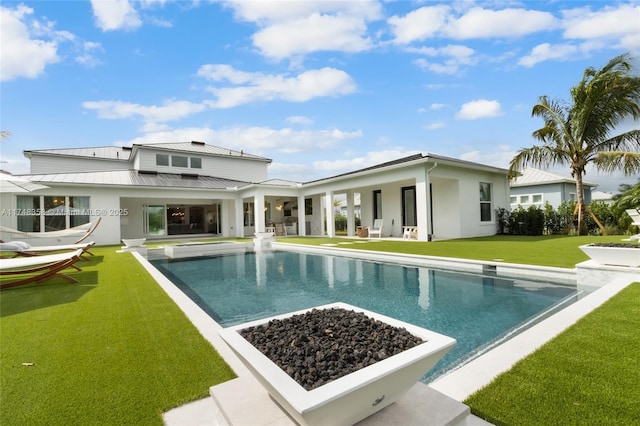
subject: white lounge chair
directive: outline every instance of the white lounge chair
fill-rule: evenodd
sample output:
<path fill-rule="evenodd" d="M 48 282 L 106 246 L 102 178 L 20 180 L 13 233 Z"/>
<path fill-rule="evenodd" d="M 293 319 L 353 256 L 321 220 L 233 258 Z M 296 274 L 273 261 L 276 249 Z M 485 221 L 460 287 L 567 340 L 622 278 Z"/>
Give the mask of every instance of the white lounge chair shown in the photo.
<path fill-rule="evenodd" d="M 14 257 L 25 256 L 38 256 L 44 254 L 51 254 L 55 252 L 82 250 L 82 254 L 86 253 L 92 256 L 94 255 L 88 250 L 95 245 L 95 242 L 62 245 L 40 246 L 34 246 L 22 241 L 12 241 L 4 243 L 5 242 L 0 243 L 0 252 L 13 252 L 15 253 Z"/>
<path fill-rule="evenodd" d="M 627 209 L 626 212 L 631 218 L 632 220 L 632 225 L 634 225 L 640 227 L 640 210 L 638 209 Z M 633 235 L 628 238 L 621 240 L 624 241 L 636 241 L 640 242 L 640 234 L 637 234 Z"/>
<path fill-rule="evenodd" d="M 18 279 L 9 282 L 4 280 L 0 283 L 1 290 L 31 283 L 44 281 L 55 277 L 59 277 L 71 282 L 78 283 L 76 279 L 60 272 L 65 269 L 71 267 L 77 270 L 82 270 L 74 264 L 79 260 L 82 253 L 82 249 L 61 253 L 48 255 L 24 257 L 4 259 L 0 259 L 0 276 L 14 276 Z"/>
<path fill-rule="evenodd" d="M 102 217 L 98 217 L 95 221 L 74 227 L 57 231 L 41 232 L 26 232 L 0 226 L 0 233 L 7 233 L 17 235 L 24 237 L 47 238 L 55 238 L 75 236 L 81 237 L 79 239 L 73 242 L 74 245 L 82 242 L 92 234 L 101 222 Z"/>
<path fill-rule="evenodd" d="M 403 226 L 403 239 L 417 239 L 418 237 L 418 227 L 416 226 Z"/>
<path fill-rule="evenodd" d="M 374 237 L 372 236 L 377 235 L 380 239 L 382 235 L 383 223 L 383 219 L 375 219 L 374 222 L 373 226 L 371 226 L 367 227 L 369 237 Z"/>

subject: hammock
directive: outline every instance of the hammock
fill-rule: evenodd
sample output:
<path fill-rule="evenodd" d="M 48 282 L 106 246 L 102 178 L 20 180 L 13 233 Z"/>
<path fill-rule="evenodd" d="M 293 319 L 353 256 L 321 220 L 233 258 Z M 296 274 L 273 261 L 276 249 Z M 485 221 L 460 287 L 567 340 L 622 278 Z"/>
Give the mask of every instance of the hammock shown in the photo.
<path fill-rule="evenodd" d="M 74 227 L 62 230 L 45 232 L 29 232 L 21 231 L 1 226 L 0 227 L 0 232 L 13 234 L 25 237 L 46 238 L 54 238 L 74 236 L 82 236 L 79 240 L 75 241 L 74 244 L 80 243 L 93 233 L 99 224 L 102 218 L 98 217 L 95 221 Z"/>

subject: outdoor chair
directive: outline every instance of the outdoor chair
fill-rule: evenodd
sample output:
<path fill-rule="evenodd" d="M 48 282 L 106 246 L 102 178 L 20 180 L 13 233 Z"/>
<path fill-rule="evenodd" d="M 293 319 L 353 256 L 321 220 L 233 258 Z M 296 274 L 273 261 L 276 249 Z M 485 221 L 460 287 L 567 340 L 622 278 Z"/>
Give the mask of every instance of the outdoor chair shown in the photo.
<path fill-rule="evenodd" d="M 94 256 L 89 250 L 91 248 L 95 245 L 95 242 L 62 245 L 40 246 L 34 246 L 22 241 L 11 241 L 4 243 L 0 243 L 0 252 L 14 252 L 14 257 L 27 256 L 38 256 L 44 254 L 51 254 L 55 252 L 66 251 L 74 251 L 80 249 L 82 250 L 82 255 L 87 254 Z"/>
<path fill-rule="evenodd" d="M 27 284 L 41 282 L 56 277 L 61 278 L 73 283 L 78 283 L 76 279 L 61 272 L 65 269 L 71 267 L 79 271 L 82 270 L 74 264 L 79 260 L 82 253 L 82 248 L 75 251 L 48 255 L 24 257 L 5 259 L 0 259 L 0 277 L 11 276 L 18 278 L 14 281 L 0 281 L 0 290 Z"/>
<path fill-rule="evenodd" d="M 403 239 L 417 239 L 418 237 L 418 227 L 416 226 L 403 226 Z"/>
<path fill-rule="evenodd" d="M 640 210 L 638 209 L 627 209 L 626 212 L 631 218 L 632 220 L 632 225 L 634 225 L 640 227 Z M 640 242 L 640 233 L 631 236 L 628 238 L 621 240 L 624 241 L 636 241 Z"/>
<path fill-rule="evenodd" d="M 382 235 L 383 223 L 383 219 L 375 219 L 374 222 L 373 226 L 367 227 L 369 237 L 374 237 L 372 236 L 377 235 L 379 239 Z"/>

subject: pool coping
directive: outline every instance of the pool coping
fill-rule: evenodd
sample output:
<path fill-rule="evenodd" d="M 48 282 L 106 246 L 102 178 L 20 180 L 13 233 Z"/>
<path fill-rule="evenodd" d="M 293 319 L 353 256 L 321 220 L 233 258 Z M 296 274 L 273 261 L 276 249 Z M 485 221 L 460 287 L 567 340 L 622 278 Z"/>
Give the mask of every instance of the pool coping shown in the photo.
<path fill-rule="evenodd" d="M 544 320 L 460 367 L 432 382 L 428 386 L 457 401 L 464 401 L 468 396 L 485 386 L 498 375 L 512 367 L 516 362 L 532 353 L 542 345 L 553 338 L 633 282 L 627 276 L 612 281 Z M 361 259 L 405 264 L 409 258 L 412 265 L 420 266 L 439 267 L 450 269 L 454 266 L 473 272 L 485 272 L 488 264 L 495 273 L 529 278 L 536 270 L 544 272 L 543 276 L 537 275 L 537 278 L 545 279 L 551 277 L 569 282 L 572 275 L 575 283 L 576 269 L 537 266 L 505 263 L 497 261 L 482 261 L 382 252 L 374 252 L 334 247 L 329 248 L 281 243 L 273 243 L 274 248 L 282 247 L 312 253 L 334 254 L 339 251 L 348 257 L 356 256 Z M 221 356 L 240 378 L 250 376 L 250 372 L 220 337 L 218 331 L 223 328 L 161 273 L 140 253 L 132 252 L 135 257 L 182 310 L 200 332 L 213 346 Z"/>

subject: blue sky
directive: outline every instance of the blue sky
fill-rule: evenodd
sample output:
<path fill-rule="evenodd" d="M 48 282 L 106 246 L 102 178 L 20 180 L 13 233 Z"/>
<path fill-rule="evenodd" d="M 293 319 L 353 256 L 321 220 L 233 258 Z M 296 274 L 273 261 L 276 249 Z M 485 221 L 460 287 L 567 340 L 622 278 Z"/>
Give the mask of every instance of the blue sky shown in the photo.
<path fill-rule="evenodd" d="M 630 51 L 640 71 L 640 1 L 255 1 L 177 1 L 165 0 L 27 1 L 17 2 L 2 0 L 0 30 L 1 129 L 12 133 L 1 142 L 2 168 L 14 173 L 29 173 L 25 150 L 197 140 L 272 158 L 269 176 L 306 182 L 417 153 L 432 153 L 506 168 L 518 149 L 536 144 L 530 134 L 542 125 L 541 119 L 531 117 L 531 109 L 541 95 L 568 100 L 570 87 L 577 83 L 588 66 L 599 68 L 614 56 Z M 635 184 L 636 178 L 590 172 L 584 179 L 600 184 L 600 190 L 615 191 L 621 182 Z M 638 128 L 639 123 L 627 122 L 619 130 Z M 568 167 L 552 170 L 568 175 Z"/>

